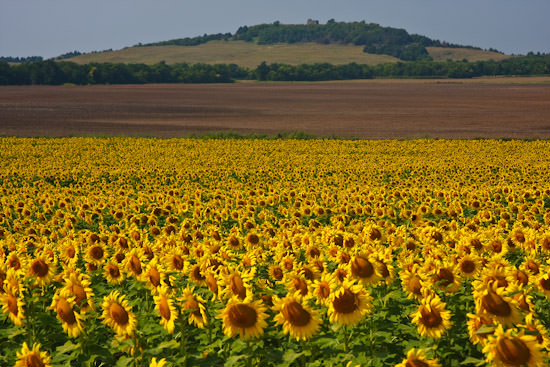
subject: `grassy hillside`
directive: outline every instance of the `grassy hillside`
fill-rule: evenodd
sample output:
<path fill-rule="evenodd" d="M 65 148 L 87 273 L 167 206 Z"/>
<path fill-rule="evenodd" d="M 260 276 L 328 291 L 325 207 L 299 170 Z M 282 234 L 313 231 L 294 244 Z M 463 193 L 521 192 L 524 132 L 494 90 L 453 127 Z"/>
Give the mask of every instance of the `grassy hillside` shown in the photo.
<path fill-rule="evenodd" d="M 81 55 L 67 60 L 79 63 L 103 62 L 139 63 L 154 64 L 163 60 L 168 64 L 185 62 L 190 63 L 205 63 L 210 64 L 223 63 L 228 64 L 233 63 L 240 66 L 254 68 L 263 61 L 270 63 L 282 63 L 296 65 L 304 63 L 308 64 L 320 62 L 325 62 L 335 64 L 346 64 L 352 62 L 371 65 L 399 60 L 387 55 L 364 54 L 362 46 L 331 44 L 325 45 L 314 43 L 261 45 L 243 41 L 212 41 L 207 43 L 195 46 L 156 46 L 134 47 L 116 51 Z"/>
<path fill-rule="evenodd" d="M 471 62 L 480 61 L 486 61 L 490 60 L 499 61 L 505 59 L 510 58 L 510 56 L 501 53 L 474 49 L 462 48 L 429 47 L 426 47 L 427 51 L 434 61 L 445 61 L 449 59 L 455 61 L 466 59 Z"/>
<path fill-rule="evenodd" d="M 245 67 L 254 68 L 263 61 L 270 63 L 282 63 L 296 65 L 305 63 L 310 64 L 320 62 L 325 62 L 337 65 L 354 62 L 361 64 L 375 65 L 380 63 L 395 62 L 400 61 L 392 56 L 363 53 L 363 46 L 331 44 L 308 43 L 261 45 L 243 41 L 213 41 L 195 46 L 156 46 L 134 47 L 116 51 L 94 53 L 81 55 L 67 60 L 82 64 L 94 62 L 137 63 L 154 64 L 164 60 L 167 64 L 186 62 L 191 63 L 205 63 L 209 64 L 224 63 L 228 64 L 232 63 Z M 472 49 L 454 48 L 426 47 L 430 55 L 435 61 L 444 61 L 448 59 L 457 60 L 467 59 L 473 61 L 494 59 L 500 60 L 509 56 L 493 52 Z"/>

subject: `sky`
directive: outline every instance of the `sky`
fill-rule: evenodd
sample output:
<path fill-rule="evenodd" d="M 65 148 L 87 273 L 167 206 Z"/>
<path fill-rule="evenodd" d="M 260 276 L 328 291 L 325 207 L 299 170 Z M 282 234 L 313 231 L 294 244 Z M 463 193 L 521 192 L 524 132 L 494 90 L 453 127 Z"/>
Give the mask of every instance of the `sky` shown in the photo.
<path fill-rule="evenodd" d="M 399 28 L 446 42 L 479 47 L 486 49 L 493 48 L 508 54 L 525 54 L 530 51 L 550 54 L 550 0 L 305 0 L 55 0 L 0 0 L 0 56 L 26 57 L 31 56 L 53 57 L 76 50 L 82 52 L 98 51 L 108 49 L 119 49 L 137 44 L 216 33 L 234 32 L 241 26 L 279 21 L 283 24 L 304 24 L 309 17 L 323 23 L 332 18 L 338 21 L 361 21 Z"/>

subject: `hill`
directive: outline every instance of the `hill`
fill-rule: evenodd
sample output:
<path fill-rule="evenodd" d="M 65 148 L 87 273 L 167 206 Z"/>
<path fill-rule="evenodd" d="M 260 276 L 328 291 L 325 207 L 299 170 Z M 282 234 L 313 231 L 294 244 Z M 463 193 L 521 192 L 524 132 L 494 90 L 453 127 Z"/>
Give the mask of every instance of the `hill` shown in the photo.
<path fill-rule="evenodd" d="M 318 24 L 312 21 L 305 25 L 283 25 L 278 22 L 247 27 L 240 27 L 234 34 L 228 33 L 207 35 L 191 38 L 185 38 L 147 44 L 142 44 L 116 51 L 111 50 L 77 55 L 68 54 L 59 58 L 78 63 L 105 62 L 136 63 L 154 64 L 163 61 L 168 64 L 181 63 L 203 63 L 210 64 L 223 63 L 228 64 L 232 63 L 249 68 L 255 67 L 263 61 L 270 63 L 283 63 L 293 65 L 324 62 L 335 64 L 346 64 L 352 62 L 370 65 L 400 61 L 433 60 L 438 61 L 467 59 L 471 61 L 490 60 L 500 60 L 509 57 L 498 52 L 482 50 L 474 47 L 450 44 L 419 35 L 410 34 L 403 29 L 384 27 L 374 23 L 356 22 L 347 23 L 330 20 L 327 24 Z"/>

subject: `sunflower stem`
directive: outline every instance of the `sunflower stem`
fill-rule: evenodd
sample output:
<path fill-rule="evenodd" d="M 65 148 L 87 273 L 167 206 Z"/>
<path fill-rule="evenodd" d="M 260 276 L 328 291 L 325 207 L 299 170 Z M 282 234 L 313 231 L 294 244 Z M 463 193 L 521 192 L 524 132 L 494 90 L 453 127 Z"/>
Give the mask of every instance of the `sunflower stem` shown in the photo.
<path fill-rule="evenodd" d="M 343 328 L 344 330 L 344 352 L 347 353 L 349 349 L 348 342 L 349 338 L 348 337 L 348 326 L 346 325 L 345 324 Z"/>
<path fill-rule="evenodd" d="M 180 327 L 180 353 L 184 358 L 184 362 L 183 366 L 187 366 L 186 344 L 185 331 L 185 324 L 183 318 L 179 317 Z"/>
<path fill-rule="evenodd" d="M 370 365 L 373 366 L 374 364 L 374 317 L 372 313 L 371 312 L 370 319 L 370 358 Z"/>
<path fill-rule="evenodd" d="M 247 357 L 246 366 L 248 367 L 252 367 L 253 365 L 252 361 L 253 355 L 250 351 L 251 351 L 251 345 L 250 338 L 247 338 L 246 341 Z"/>

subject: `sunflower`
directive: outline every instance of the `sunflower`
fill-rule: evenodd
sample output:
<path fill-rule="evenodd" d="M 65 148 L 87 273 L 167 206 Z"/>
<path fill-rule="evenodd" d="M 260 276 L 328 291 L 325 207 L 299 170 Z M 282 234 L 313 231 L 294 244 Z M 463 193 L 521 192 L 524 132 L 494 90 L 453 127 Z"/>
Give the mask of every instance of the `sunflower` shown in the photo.
<path fill-rule="evenodd" d="M 375 258 L 373 256 L 369 256 L 365 254 L 357 254 L 352 257 L 348 263 L 347 267 L 348 273 L 354 279 L 358 280 L 362 284 L 366 286 L 377 283 L 382 277 L 379 273 Z"/>
<path fill-rule="evenodd" d="M 328 304 L 328 315 L 331 323 L 334 323 L 342 325 L 355 325 L 361 321 L 364 316 L 372 311 L 372 298 L 368 293 L 360 284 L 356 284 L 354 280 L 345 280 L 331 295 Z"/>
<path fill-rule="evenodd" d="M 160 360 L 157 360 L 156 357 L 153 357 L 149 365 L 149 367 L 165 367 L 167 362 L 165 358 L 161 358 Z"/>
<path fill-rule="evenodd" d="M 447 293 L 454 293 L 458 291 L 461 287 L 461 283 L 458 276 L 458 271 L 456 266 L 448 262 L 444 262 L 436 267 L 433 272 L 431 280 L 436 288 L 441 290 Z"/>
<path fill-rule="evenodd" d="M 336 281 L 333 275 L 327 272 L 328 273 L 323 274 L 320 279 L 316 280 L 313 285 L 313 296 L 315 299 L 316 303 L 321 305 L 328 306 L 328 302 L 330 298 L 332 292 L 336 287 Z"/>
<path fill-rule="evenodd" d="M 53 310 L 57 313 L 57 317 L 62 324 L 63 330 L 71 337 L 75 338 L 83 332 L 83 328 L 80 314 L 74 310 L 75 305 L 74 296 L 67 298 L 60 295 L 57 291 L 53 299 L 52 303 L 49 309 Z"/>
<path fill-rule="evenodd" d="M 409 269 L 405 269 L 400 272 L 399 275 L 400 276 L 403 290 L 405 291 L 408 299 L 415 298 L 419 301 L 423 296 L 422 290 L 427 287 L 425 285 L 425 278 L 421 269 L 419 265 L 415 264 Z"/>
<path fill-rule="evenodd" d="M 506 295 L 504 289 L 499 288 L 494 283 L 492 286 L 488 287 L 483 291 L 478 291 L 474 292 L 474 297 L 476 304 L 476 312 L 480 315 L 504 325 L 508 326 L 519 323 L 522 319 L 517 302 L 513 298 Z"/>
<path fill-rule="evenodd" d="M 227 274 L 223 276 L 223 282 L 225 286 L 221 294 L 226 298 L 238 297 L 241 301 L 243 300 L 252 294 L 251 283 L 253 280 L 254 272 L 246 271 L 239 271 L 228 266 L 227 270 Z"/>
<path fill-rule="evenodd" d="M 223 320 L 223 329 L 225 334 L 229 337 L 233 337 L 238 334 L 240 338 L 246 339 L 259 337 L 263 334 L 267 324 L 266 320 L 267 316 L 265 307 L 261 301 L 246 302 L 242 302 L 236 298 L 232 298 L 227 304 L 217 317 L 218 318 Z"/>
<path fill-rule="evenodd" d="M 540 292 L 542 292 L 546 297 L 550 299 L 550 269 L 549 267 L 545 267 L 545 271 L 540 273 L 535 279 L 534 283 Z"/>
<path fill-rule="evenodd" d="M 123 262 L 123 267 L 131 277 L 132 276 L 138 280 L 142 279 L 144 273 L 143 268 L 143 264 L 145 257 L 141 249 L 134 248 L 127 254 Z"/>
<path fill-rule="evenodd" d="M 53 279 L 55 275 L 55 265 L 49 260 L 47 256 L 39 255 L 29 262 L 27 271 L 28 277 L 32 278 L 36 284 L 40 286 L 44 286 L 50 283 Z"/>
<path fill-rule="evenodd" d="M 161 318 L 160 324 L 166 329 L 169 334 L 173 333 L 175 325 L 175 321 L 178 317 L 178 313 L 171 297 L 170 291 L 167 286 L 163 286 L 157 289 L 157 293 L 154 297 L 155 306 L 155 310 L 157 310 Z"/>
<path fill-rule="evenodd" d="M 182 294 L 178 299 L 181 304 L 181 308 L 183 312 L 189 312 L 188 321 L 189 325 L 193 324 L 200 328 L 204 328 L 208 322 L 208 318 L 206 312 L 205 304 L 205 300 L 201 297 L 195 294 L 194 293 L 194 288 L 188 288 L 183 289 Z"/>
<path fill-rule="evenodd" d="M 108 283 L 113 285 L 120 284 L 125 278 L 124 274 L 116 263 L 111 262 L 107 262 L 104 267 L 104 276 Z"/>
<path fill-rule="evenodd" d="M 41 344 L 37 343 L 33 344 L 32 350 L 29 348 L 26 342 L 24 342 L 21 351 L 17 353 L 17 360 L 14 367 L 51 367 L 50 362 L 51 358 L 46 351 L 40 351 Z"/>
<path fill-rule="evenodd" d="M 504 330 L 501 324 L 496 329 L 494 336 L 490 337 L 488 342 L 483 349 L 483 353 L 486 353 L 486 362 L 496 367 L 513 367 L 517 366 L 528 367 L 541 367 L 545 366 L 544 357 L 540 347 L 537 343 L 537 336 L 529 335 L 525 335 L 523 330 L 512 329 Z"/>
<path fill-rule="evenodd" d="M 60 295 L 66 298 L 74 296 L 75 297 L 74 301 L 79 308 L 81 312 L 88 312 L 94 308 L 93 291 L 91 287 L 91 281 L 88 275 L 76 272 L 72 272 L 63 278 L 65 284 L 60 291 Z"/>
<path fill-rule="evenodd" d="M 547 350 L 550 346 L 550 339 L 547 331 L 543 324 L 537 319 L 536 319 L 534 313 L 530 313 L 526 315 L 524 324 L 519 326 L 527 330 L 528 335 L 534 335 L 537 339 L 537 344 L 542 348 Z"/>
<path fill-rule="evenodd" d="M 106 247 L 104 243 L 100 242 L 95 242 L 88 246 L 86 250 L 84 255 L 84 259 L 89 263 L 93 264 L 99 267 L 103 264 L 108 256 L 108 252 Z"/>
<path fill-rule="evenodd" d="M 415 348 L 413 348 L 407 352 L 407 357 L 400 363 L 394 367 L 442 367 L 437 359 L 438 358 L 432 359 L 427 358 L 424 350 L 422 349 L 415 350 Z"/>
<path fill-rule="evenodd" d="M 458 267 L 459 274 L 467 279 L 475 279 L 479 274 L 481 270 L 481 263 L 478 256 L 468 254 L 463 256 L 458 260 L 458 264 L 457 269 Z"/>
<path fill-rule="evenodd" d="M 278 282 L 282 281 L 284 276 L 284 271 L 282 267 L 277 264 L 270 264 L 268 272 L 270 277 L 273 281 Z"/>
<path fill-rule="evenodd" d="M 412 320 L 418 327 L 418 331 L 421 336 L 427 336 L 438 340 L 452 325 L 451 319 L 451 312 L 446 309 L 446 303 L 442 302 L 438 296 L 433 294 L 422 299 L 417 312 L 411 314 Z"/>
<path fill-rule="evenodd" d="M 107 296 L 105 296 L 102 306 L 103 310 L 102 316 L 103 322 L 114 330 L 117 335 L 121 337 L 132 336 L 137 326 L 137 320 L 128 303 L 124 295 L 122 295 L 117 291 L 113 291 Z"/>
<path fill-rule="evenodd" d="M 0 303 L 2 306 L 2 312 L 8 314 L 9 317 L 15 325 L 20 327 L 23 326 L 23 321 L 25 318 L 23 306 L 25 306 L 25 302 L 23 298 L 17 294 L 21 292 L 14 287 L 9 285 L 4 287 L 4 293 L 0 293 Z"/>
<path fill-rule="evenodd" d="M 478 315 L 468 313 L 467 316 L 468 318 L 467 323 L 469 334 L 470 341 L 475 345 L 478 344 L 485 345 L 487 341 L 488 336 L 493 334 L 494 329 L 496 326 L 492 320 L 483 317 Z M 487 329 L 483 330 L 482 328 Z"/>
<path fill-rule="evenodd" d="M 283 325 L 283 329 L 284 333 L 297 340 L 305 340 L 310 338 L 317 333 L 320 327 L 320 320 L 316 311 L 314 311 L 304 303 L 302 297 L 297 294 L 295 296 L 291 295 L 287 295 L 285 298 L 276 300 L 274 302 L 273 310 L 279 312 L 274 318 L 277 325 Z"/>
<path fill-rule="evenodd" d="M 162 286 L 166 277 L 166 273 L 164 267 L 158 263 L 155 257 L 147 266 L 145 272 L 144 277 L 143 277 L 146 282 L 146 286 L 151 290 L 154 295 L 158 288 Z"/>
<path fill-rule="evenodd" d="M 167 265 L 170 270 L 174 272 L 185 272 L 185 255 L 180 248 L 171 248 L 166 254 L 164 258 Z"/>
<path fill-rule="evenodd" d="M 198 285 L 203 286 L 207 284 L 207 280 L 203 270 L 204 266 L 200 263 L 196 263 L 198 264 L 191 265 L 187 268 L 189 268 L 188 275 L 189 277 L 189 281 L 196 285 Z"/>

